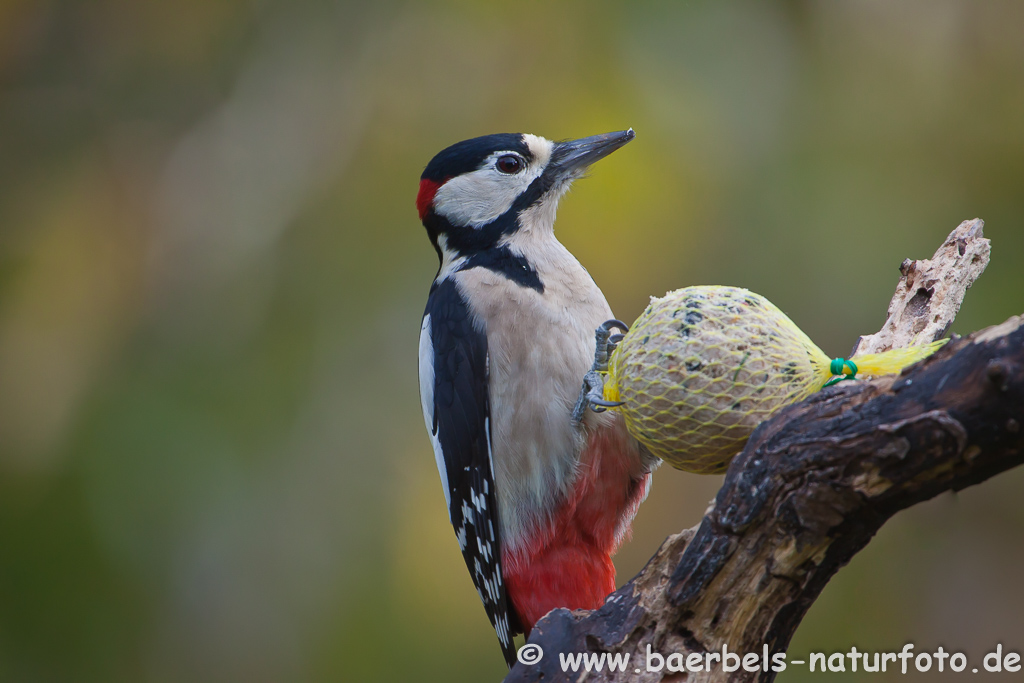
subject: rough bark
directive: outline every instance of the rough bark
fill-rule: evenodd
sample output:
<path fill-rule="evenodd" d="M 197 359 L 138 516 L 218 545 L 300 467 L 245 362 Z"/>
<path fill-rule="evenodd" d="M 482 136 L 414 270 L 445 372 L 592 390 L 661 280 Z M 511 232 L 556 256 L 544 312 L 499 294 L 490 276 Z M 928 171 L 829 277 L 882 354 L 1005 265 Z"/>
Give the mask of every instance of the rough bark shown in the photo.
<path fill-rule="evenodd" d="M 537 624 L 528 643 L 541 646 L 547 655 L 534 665 L 517 664 L 505 681 L 772 681 L 773 670 L 725 672 L 719 662 L 711 671 L 647 673 L 644 665 L 647 649 L 664 654 L 721 652 L 724 643 L 735 653 L 785 652 L 794 631 L 829 579 L 870 541 L 882 524 L 898 511 L 947 491 L 970 486 L 1024 462 L 1024 318 L 1018 317 L 953 342 L 898 376 L 840 383 L 786 409 L 758 427 L 742 453 L 734 459 L 714 503 L 698 526 L 668 538 L 643 571 L 594 612 L 554 610 Z M 861 338 L 862 352 L 930 341 L 945 332 L 959 308 L 965 291 L 988 263 L 988 241 L 981 235 L 981 220 L 963 222 L 930 261 L 905 262 L 886 325 L 879 334 Z M 623 672 L 565 673 L 557 654 L 581 652 L 630 653 L 630 666 Z"/>

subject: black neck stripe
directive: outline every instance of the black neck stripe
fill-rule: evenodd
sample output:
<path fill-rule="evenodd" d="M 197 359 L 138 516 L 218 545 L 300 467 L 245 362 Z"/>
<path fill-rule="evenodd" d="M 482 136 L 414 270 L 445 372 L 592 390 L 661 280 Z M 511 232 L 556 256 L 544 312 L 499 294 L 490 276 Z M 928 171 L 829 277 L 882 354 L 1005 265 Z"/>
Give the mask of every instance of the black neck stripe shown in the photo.
<path fill-rule="evenodd" d="M 513 254 L 507 246 L 502 246 L 481 251 L 469 257 L 458 270 L 464 270 L 475 267 L 485 268 L 503 276 L 518 285 L 533 289 L 539 293 L 544 293 L 544 285 L 537 272 L 525 257 Z"/>

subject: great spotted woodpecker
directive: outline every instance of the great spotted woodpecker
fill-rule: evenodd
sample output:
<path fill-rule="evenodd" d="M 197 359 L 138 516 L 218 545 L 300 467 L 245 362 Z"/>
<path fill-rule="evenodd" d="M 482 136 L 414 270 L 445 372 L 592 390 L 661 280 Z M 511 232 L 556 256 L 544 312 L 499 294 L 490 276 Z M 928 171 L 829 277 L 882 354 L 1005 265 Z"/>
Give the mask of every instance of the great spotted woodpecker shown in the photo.
<path fill-rule="evenodd" d="M 530 134 L 496 134 L 463 141 L 440 152 L 423 171 L 417 201 L 418 212 L 441 263 L 429 293 L 419 340 L 419 379 L 423 412 L 458 544 L 510 668 L 516 659 L 512 636 L 529 629 L 553 607 L 596 609 L 616 587 L 612 558 L 648 491 L 655 460 L 629 436 L 618 414 L 588 412 L 580 422 L 571 419 L 581 382 L 594 360 L 594 330 L 613 316 L 605 298 L 587 271 L 553 235 L 557 202 L 587 167 L 633 139 L 632 129 L 558 144 Z"/>

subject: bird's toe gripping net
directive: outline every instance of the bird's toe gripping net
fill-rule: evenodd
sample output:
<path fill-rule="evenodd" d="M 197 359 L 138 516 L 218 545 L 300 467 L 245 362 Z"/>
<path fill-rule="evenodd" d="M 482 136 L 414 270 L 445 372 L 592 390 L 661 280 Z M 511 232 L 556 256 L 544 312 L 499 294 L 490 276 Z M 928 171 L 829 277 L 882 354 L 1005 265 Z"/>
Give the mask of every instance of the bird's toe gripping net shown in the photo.
<path fill-rule="evenodd" d="M 574 426 L 579 426 L 588 407 L 596 413 L 604 412 L 609 408 L 622 405 L 623 401 L 609 401 L 604 398 L 604 378 L 608 370 L 608 361 L 610 356 L 629 329 L 628 324 L 616 319 L 610 319 L 595 330 L 595 359 L 591 370 L 585 375 L 579 396 L 572 413 L 572 422 Z M 612 329 L 620 329 L 623 333 L 613 333 Z"/>

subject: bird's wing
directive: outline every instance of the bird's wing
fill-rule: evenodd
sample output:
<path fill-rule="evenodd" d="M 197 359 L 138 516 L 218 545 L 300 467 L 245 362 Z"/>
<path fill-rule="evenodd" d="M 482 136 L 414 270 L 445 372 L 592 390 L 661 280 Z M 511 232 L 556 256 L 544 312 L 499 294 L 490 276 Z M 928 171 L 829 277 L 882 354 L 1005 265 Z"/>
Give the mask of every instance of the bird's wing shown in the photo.
<path fill-rule="evenodd" d="M 491 450 L 487 341 L 484 333 L 475 327 L 466 302 L 451 278 L 436 282 L 430 293 L 421 329 L 420 346 L 420 386 L 424 415 L 449 509 L 449 514 L 466 564 L 499 640 L 507 664 L 511 667 L 516 660 L 512 630 L 518 630 L 518 621 L 510 611 L 501 568 L 501 547 Z"/>

